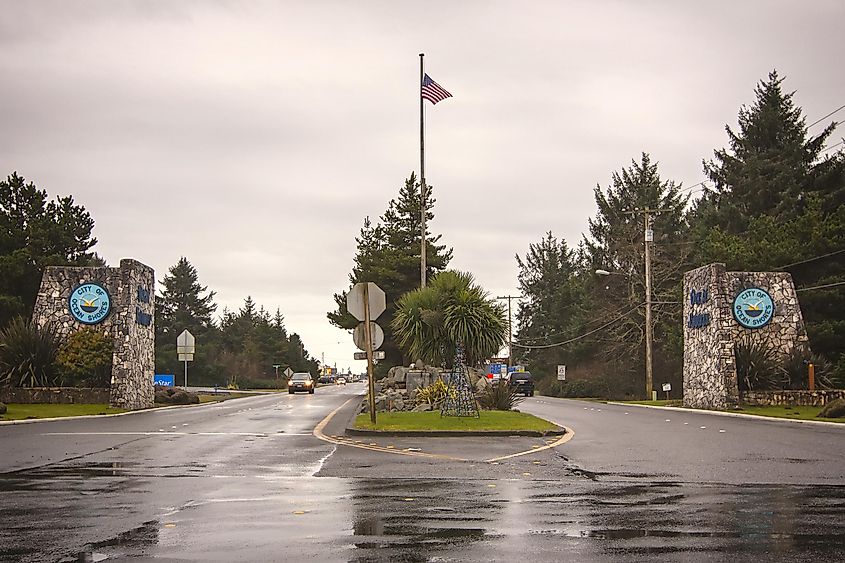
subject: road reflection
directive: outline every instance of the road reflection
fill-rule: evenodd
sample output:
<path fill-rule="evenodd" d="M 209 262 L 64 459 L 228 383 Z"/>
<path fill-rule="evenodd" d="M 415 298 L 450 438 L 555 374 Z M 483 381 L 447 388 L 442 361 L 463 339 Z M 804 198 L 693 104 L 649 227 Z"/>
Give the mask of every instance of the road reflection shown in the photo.
<path fill-rule="evenodd" d="M 526 470 L 523 479 L 410 478 L 374 479 L 277 475 L 273 478 L 188 476 L 184 466 L 181 478 L 156 478 L 150 468 L 126 463 L 76 463 L 0 475 L 0 561 L 200 560 L 207 561 L 286 561 L 296 557 L 324 561 L 490 561 L 723 560 L 742 561 L 845 560 L 845 487 L 699 484 L 599 479 L 572 476 L 562 479 L 536 479 Z"/>

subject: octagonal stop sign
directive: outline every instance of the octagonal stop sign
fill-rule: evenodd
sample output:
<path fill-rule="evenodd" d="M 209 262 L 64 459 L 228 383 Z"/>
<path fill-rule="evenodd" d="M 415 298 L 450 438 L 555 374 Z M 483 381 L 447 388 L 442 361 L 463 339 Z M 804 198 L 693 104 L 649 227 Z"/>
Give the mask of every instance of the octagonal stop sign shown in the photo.
<path fill-rule="evenodd" d="M 365 305 L 369 304 L 369 317 L 371 321 L 375 320 L 383 313 L 386 308 L 385 292 L 373 282 L 362 282 L 354 285 L 347 295 L 347 309 L 354 317 L 360 321 L 365 321 Z"/>

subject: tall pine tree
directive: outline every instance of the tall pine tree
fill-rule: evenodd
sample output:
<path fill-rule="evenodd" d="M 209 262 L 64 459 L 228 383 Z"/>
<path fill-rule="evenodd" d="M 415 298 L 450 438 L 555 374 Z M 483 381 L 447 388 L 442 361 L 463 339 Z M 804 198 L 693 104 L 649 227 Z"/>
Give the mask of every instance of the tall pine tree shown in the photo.
<path fill-rule="evenodd" d="M 386 293 L 387 309 L 378 320 L 385 333 L 385 341 L 382 347 L 386 356 L 383 366 L 400 365 L 409 359 L 403 358 L 390 327 L 390 322 L 396 310 L 396 301 L 406 293 L 419 287 L 420 273 L 420 208 L 420 185 L 413 172 L 400 189 L 398 197 L 390 200 L 387 208 L 377 224 L 373 225 L 369 217 L 365 218 L 360 234 L 356 239 L 357 250 L 352 271 L 349 276 L 350 287 L 359 282 L 374 282 Z M 426 238 L 428 278 L 444 270 L 452 258 L 452 250 L 439 243 L 441 235 L 433 235 L 427 227 Z M 331 323 L 340 328 L 353 329 L 359 322 L 346 311 L 346 297 L 347 291 L 333 295 L 337 308 L 326 314 Z M 434 217 L 433 208 L 436 201 L 431 186 L 427 185 L 425 206 L 426 214 L 426 225 L 430 226 Z"/>
<path fill-rule="evenodd" d="M 789 271 L 794 277 L 812 349 L 837 367 L 829 375 L 841 385 L 845 384 L 845 319 L 841 313 L 845 308 L 845 291 L 841 285 L 831 285 L 845 280 L 845 261 L 841 258 L 845 247 L 845 157 L 842 151 L 832 152 L 824 147 L 837 125 L 834 121 L 814 136 L 810 135 L 800 108 L 793 101 L 794 92 L 785 94 L 782 87 L 783 79 L 774 71 L 755 88 L 755 100 L 751 107 L 740 107 L 737 132 L 726 126 L 729 147 L 715 150 L 714 160 L 705 163 L 704 170 L 713 183 L 696 205 L 692 222 L 698 243 L 697 263 L 724 262 L 730 270 L 751 271 Z"/>
<path fill-rule="evenodd" d="M 614 393 L 624 392 L 639 395 L 644 365 L 645 309 L 644 210 L 650 210 L 653 239 L 651 246 L 652 307 L 654 334 L 654 380 L 673 382 L 680 388 L 681 343 L 679 330 L 681 313 L 679 305 L 683 272 L 689 268 L 690 249 L 685 209 L 689 198 L 675 182 L 661 180 L 656 163 L 652 163 L 649 154 L 643 153 L 639 162 L 633 161 L 630 167 L 612 175 L 612 182 L 606 192 L 598 185 L 594 191 L 598 214 L 588 222 L 590 236 L 582 242 L 590 297 L 589 317 L 593 320 L 586 327 L 589 331 L 611 321 L 609 326 L 592 338 L 602 340 L 602 352 L 609 368 L 616 376 Z M 600 277 L 595 274 L 596 269 L 612 272 L 610 276 Z"/>

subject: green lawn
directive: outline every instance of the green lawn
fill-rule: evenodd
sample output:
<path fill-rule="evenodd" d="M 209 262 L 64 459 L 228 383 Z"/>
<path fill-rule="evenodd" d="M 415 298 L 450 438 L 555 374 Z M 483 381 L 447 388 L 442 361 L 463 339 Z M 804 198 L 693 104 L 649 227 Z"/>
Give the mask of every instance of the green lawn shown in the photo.
<path fill-rule="evenodd" d="M 811 420 L 842 423 L 845 423 L 845 418 L 819 418 L 817 416 L 823 407 L 799 406 L 794 407 L 778 406 L 751 406 L 745 405 L 738 409 L 734 409 L 726 411 L 739 413 L 770 417 L 803 420 Z M 679 400 L 660 401 L 624 401 L 625 403 L 655 406 L 668 406 L 681 407 L 683 403 Z"/>
<path fill-rule="evenodd" d="M 792 419 L 824 421 L 828 422 L 845 423 L 845 418 L 819 418 L 817 416 L 823 407 L 799 406 L 794 407 L 774 406 L 747 406 L 729 412 L 735 412 L 763 416 Z"/>
<path fill-rule="evenodd" d="M 394 431 L 545 431 L 559 430 L 559 427 L 547 421 L 528 414 L 510 411 L 481 411 L 478 419 L 471 417 L 441 417 L 439 410 L 430 412 L 411 412 L 377 413 L 377 424 L 373 427 L 369 414 L 361 414 L 356 417 L 355 428 L 371 430 Z"/>
<path fill-rule="evenodd" d="M 0 420 L 16 420 L 36 418 L 70 417 L 74 416 L 108 414 L 112 414 L 126 412 L 126 409 L 113 408 L 106 404 L 18 404 L 12 403 L 7 405 L 7 412 L 0 416 Z"/>

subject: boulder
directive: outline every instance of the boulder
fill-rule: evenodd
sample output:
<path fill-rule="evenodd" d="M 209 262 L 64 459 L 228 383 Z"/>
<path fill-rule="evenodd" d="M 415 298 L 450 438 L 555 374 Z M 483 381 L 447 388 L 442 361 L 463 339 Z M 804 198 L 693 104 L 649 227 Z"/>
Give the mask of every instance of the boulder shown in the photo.
<path fill-rule="evenodd" d="M 490 381 L 485 377 L 478 379 L 474 385 L 475 390 L 477 395 L 478 394 L 484 393 L 489 389 L 491 385 Z"/>
<path fill-rule="evenodd" d="M 413 408 L 413 412 L 423 412 L 432 411 L 433 409 L 432 405 L 427 403 L 423 403 Z"/>

